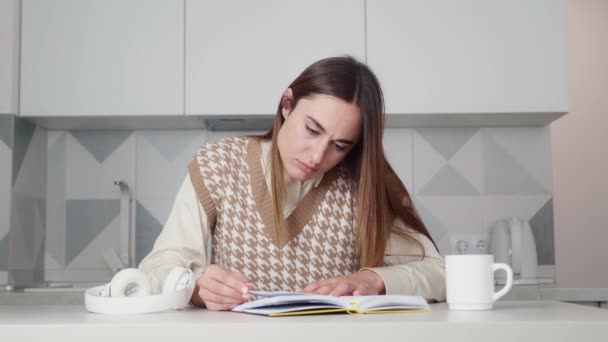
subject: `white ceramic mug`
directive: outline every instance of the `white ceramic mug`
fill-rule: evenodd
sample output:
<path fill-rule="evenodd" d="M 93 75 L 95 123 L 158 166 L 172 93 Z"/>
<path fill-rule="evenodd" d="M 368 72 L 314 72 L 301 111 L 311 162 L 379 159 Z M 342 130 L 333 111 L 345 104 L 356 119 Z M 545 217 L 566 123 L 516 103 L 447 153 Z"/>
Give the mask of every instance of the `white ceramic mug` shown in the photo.
<path fill-rule="evenodd" d="M 447 302 L 451 310 L 489 310 L 493 308 L 494 302 L 503 296 L 511 289 L 513 282 L 513 273 L 511 268 L 507 264 L 501 263 L 494 263 L 494 259 L 493 255 L 448 255 L 446 258 L 446 286 Z M 505 286 L 498 292 L 494 292 L 494 273 L 498 270 L 504 270 L 507 274 Z"/>

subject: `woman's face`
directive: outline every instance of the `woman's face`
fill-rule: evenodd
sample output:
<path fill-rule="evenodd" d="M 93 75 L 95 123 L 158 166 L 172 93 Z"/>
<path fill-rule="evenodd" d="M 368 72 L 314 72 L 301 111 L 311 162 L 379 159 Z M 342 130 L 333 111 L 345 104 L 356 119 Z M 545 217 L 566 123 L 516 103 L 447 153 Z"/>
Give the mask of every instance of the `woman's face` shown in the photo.
<path fill-rule="evenodd" d="M 279 131 L 277 143 L 284 169 L 291 178 L 299 181 L 303 181 L 324 173 L 332 168 L 342 161 L 360 139 L 362 124 L 362 118 L 359 108 L 354 104 L 346 102 L 334 96 L 317 94 L 310 97 L 300 99 L 296 107 L 292 109 L 284 105 L 282 111 L 285 121 Z M 293 98 L 290 88 L 283 94 L 287 99 Z"/>

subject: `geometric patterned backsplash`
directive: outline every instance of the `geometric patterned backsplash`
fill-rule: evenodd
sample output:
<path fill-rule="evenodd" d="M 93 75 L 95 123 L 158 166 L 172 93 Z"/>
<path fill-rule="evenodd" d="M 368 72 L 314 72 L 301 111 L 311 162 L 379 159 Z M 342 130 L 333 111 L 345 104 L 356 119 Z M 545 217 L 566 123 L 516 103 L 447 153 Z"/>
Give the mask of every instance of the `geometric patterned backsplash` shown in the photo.
<path fill-rule="evenodd" d="M 10 224 L 10 204 L 12 192 L 12 139 L 13 116 L 6 114 L 0 114 L 0 284 L 6 283 L 8 279 L 8 235 Z"/>
<path fill-rule="evenodd" d="M 555 265 L 554 249 L 550 136 L 548 127 L 488 128 L 423 128 L 412 130 L 413 170 L 412 181 L 416 206 L 443 253 L 449 252 L 449 234 L 482 234 L 489 236 L 490 226 L 498 220 L 512 216 L 519 217 L 529 221 L 536 239 L 539 265 Z"/>
<path fill-rule="evenodd" d="M 174 198 L 187 172 L 186 167 L 198 148 L 207 141 L 229 136 L 248 134 L 253 132 L 212 132 L 204 130 L 81 130 L 58 131 L 48 130 L 48 146 L 45 268 L 55 279 L 86 278 L 103 281 L 111 276 L 102 254 L 110 250 L 118 250 L 120 238 L 120 190 L 113 182 L 120 179 L 129 186 L 131 193 L 131 223 L 135 228 L 135 256 L 137 263 L 149 252 L 172 208 Z M 550 138 L 548 127 L 481 128 L 475 127 L 451 127 L 447 128 L 390 128 L 385 131 L 385 149 L 388 159 L 409 190 L 421 215 L 442 253 L 449 254 L 449 239 L 451 234 L 489 234 L 490 226 L 497 220 L 512 216 L 528 219 L 536 237 L 539 265 L 555 264 L 554 252 Z M 2 230 L 0 230 L 0 259 L 2 255 Z"/>
<path fill-rule="evenodd" d="M 48 139 L 47 131 L 17 116 L 5 114 L 0 116 L 0 283 L 38 284 L 44 280 L 44 276 L 46 209 L 46 192 L 47 176 L 46 159 Z"/>

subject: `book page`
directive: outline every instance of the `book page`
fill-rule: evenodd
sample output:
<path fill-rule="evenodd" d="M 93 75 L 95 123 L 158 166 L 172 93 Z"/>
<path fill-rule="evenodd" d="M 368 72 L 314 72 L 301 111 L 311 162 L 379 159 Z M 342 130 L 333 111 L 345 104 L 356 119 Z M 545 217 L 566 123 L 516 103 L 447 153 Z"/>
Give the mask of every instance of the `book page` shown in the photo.
<path fill-rule="evenodd" d="M 350 303 L 354 302 L 358 303 L 359 311 L 380 310 L 414 309 L 430 309 L 430 307 L 424 298 L 420 296 L 394 295 L 372 295 L 368 296 L 343 296 L 338 298 L 350 304 L 349 307 L 354 306 Z"/>
<path fill-rule="evenodd" d="M 276 316 L 287 313 L 302 314 L 330 313 L 333 312 L 344 312 L 348 310 L 332 305 L 299 304 L 289 304 L 287 305 L 269 306 L 250 308 L 242 308 L 242 306 L 236 307 L 231 311 L 272 316 Z"/>
<path fill-rule="evenodd" d="M 252 309 L 252 308 L 273 307 L 278 307 L 275 309 L 280 310 L 280 306 L 289 305 L 298 305 L 302 307 L 308 307 L 312 306 L 319 307 L 337 307 L 348 308 L 348 302 L 343 301 L 338 297 L 323 295 L 306 294 L 298 295 L 293 295 L 283 295 L 270 297 L 244 303 L 236 307 L 233 311 Z"/>
<path fill-rule="evenodd" d="M 417 309 L 429 310 L 430 307 L 424 298 L 420 296 L 390 295 L 354 296 L 344 296 L 338 297 L 326 295 L 286 292 L 272 292 L 250 291 L 251 294 L 260 296 L 264 294 L 267 298 L 247 302 L 236 307 L 232 311 L 268 315 L 273 315 L 279 313 L 303 311 L 320 310 L 332 309 L 336 311 L 350 311 L 354 312 L 404 310 Z"/>

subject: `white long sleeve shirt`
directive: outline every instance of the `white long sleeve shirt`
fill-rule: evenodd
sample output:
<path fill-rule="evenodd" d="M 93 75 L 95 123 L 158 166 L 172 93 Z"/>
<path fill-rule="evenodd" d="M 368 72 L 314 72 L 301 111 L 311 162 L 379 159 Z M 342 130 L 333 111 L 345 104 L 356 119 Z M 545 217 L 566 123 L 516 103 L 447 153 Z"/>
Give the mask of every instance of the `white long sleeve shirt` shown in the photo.
<path fill-rule="evenodd" d="M 160 235 L 157 239 L 152 250 L 138 266 L 150 279 L 154 294 L 161 291 L 164 280 L 174 266 L 190 267 L 198 277 L 209 262 L 209 253 L 212 227 L 208 223 L 206 213 L 195 192 L 189 176 L 187 175 L 178 192 L 171 212 Z M 397 294 L 420 295 L 429 300 L 445 301 L 445 269 L 443 257 L 438 253 L 433 244 L 426 236 L 410 229 L 410 234 L 420 242 L 424 249 L 424 258 L 418 244 L 393 234 L 391 236 L 385 251 L 385 267 L 368 268 L 380 276 L 385 283 L 386 294 Z M 286 180 L 287 193 L 284 211 L 285 216 L 289 215 L 312 187 L 317 186 L 323 175 L 303 182 Z M 270 185 L 269 158 L 270 142 L 263 140 L 261 158 L 267 185 Z M 406 228 L 401 221 L 395 221 L 396 225 Z"/>

